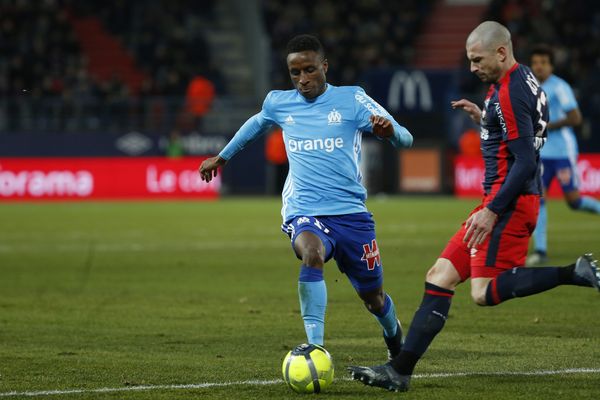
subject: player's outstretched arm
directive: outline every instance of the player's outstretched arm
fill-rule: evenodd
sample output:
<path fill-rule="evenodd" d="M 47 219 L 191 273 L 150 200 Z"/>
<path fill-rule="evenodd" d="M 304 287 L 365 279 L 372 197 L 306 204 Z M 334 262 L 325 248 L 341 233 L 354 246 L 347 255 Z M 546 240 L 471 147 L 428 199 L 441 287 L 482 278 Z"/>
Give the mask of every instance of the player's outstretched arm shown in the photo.
<path fill-rule="evenodd" d="M 413 140 L 412 136 L 408 130 L 389 119 L 383 116 L 374 114 L 369 117 L 371 124 L 372 132 L 375 136 L 388 139 L 396 148 L 406 147 L 405 148 L 411 147 Z"/>
<path fill-rule="evenodd" d="M 217 176 L 218 168 L 225 165 L 228 161 L 219 156 L 215 156 L 204 160 L 199 168 L 199 173 L 203 181 L 210 182 L 213 178 Z"/>
<path fill-rule="evenodd" d="M 240 128 L 229 142 L 217 156 L 205 160 L 199 168 L 199 173 L 203 181 L 210 182 L 212 178 L 217 176 L 218 168 L 225 165 L 229 159 L 230 159 L 247 145 L 263 134 L 272 123 L 264 117 L 264 110 L 247 120 Z"/>
<path fill-rule="evenodd" d="M 451 105 L 453 109 L 461 109 L 466 112 L 469 116 L 475 123 L 480 124 L 481 122 L 481 117 L 482 113 L 479 107 L 475 104 L 465 99 L 461 99 L 456 101 L 451 101 Z"/>

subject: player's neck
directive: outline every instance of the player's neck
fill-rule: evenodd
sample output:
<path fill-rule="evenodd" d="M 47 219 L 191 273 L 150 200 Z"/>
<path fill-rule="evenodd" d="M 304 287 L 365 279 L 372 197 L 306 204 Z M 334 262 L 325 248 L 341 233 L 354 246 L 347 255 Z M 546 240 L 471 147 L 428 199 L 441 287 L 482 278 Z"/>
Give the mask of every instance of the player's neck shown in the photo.
<path fill-rule="evenodd" d="M 499 83 L 503 81 L 506 77 L 508 75 L 518 67 L 518 63 L 515 59 L 511 57 L 512 58 L 505 63 L 506 67 L 504 68 L 503 69 L 496 83 Z"/>
<path fill-rule="evenodd" d="M 315 98 L 317 98 L 322 95 L 328 90 L 328 86 L 327 82 L 325 82 L 320 92 Z"/>

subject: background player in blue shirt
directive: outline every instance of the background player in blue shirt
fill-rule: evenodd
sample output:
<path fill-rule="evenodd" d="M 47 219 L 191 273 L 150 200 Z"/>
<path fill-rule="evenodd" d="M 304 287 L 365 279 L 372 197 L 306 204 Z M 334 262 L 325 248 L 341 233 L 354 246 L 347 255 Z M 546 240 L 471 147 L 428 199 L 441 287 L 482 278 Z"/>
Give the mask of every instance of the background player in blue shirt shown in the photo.
<path fill-rule="evenodd" d="M 397 147 L 409 147 L 412 143 L 412 135 L 391 117 L 389 113 L 367 95 L 362 88 L 346 86 L 336 87 L 326 83 L 327 62 L 322 46 L 316 37 L 301 34 L 288 43 L 287 63 L 294 90 L 272 91 L 265 98 L 262 110 L 247 121 L 219 154 L 204 161 L 199 170 L 203 180 L 210 181 L 220 167 L 250 142 L 274 125 L 282 127 L 289 164 L 289 172 L 282 194 L 282 229 L 290 236 L 293 250 L 301 262 L 298 288 L 301 310 L 308 342 L 312 344 L 324 345 L 324 321 L 327 302 L 327 293 L 323 275 L 323 265 L 332 257 L 347 276 L 367 308 L 381 324 L 390 356 L 398 355 L 402 345 L 402 332 L 392 300 L 383 290 L 382 262 L 375 235 L 374 223 L 365 206 L 366 191 L 361 182 L 360 162 L 362 132 L 371 132 L 379 138 L 384 138 Z"/>
<path fill-rule="evenodd" d="M 466 48 L 472 71 L 483 81 L 491 84 L 482 109 L 470 101 L 463 99 L 451 103 L 453 108 L 463 109 L 481 128 L 482 154 L 485 162 L 484 197 L 482 204 L 475 208 L 462 226 L 451 239 L 435 263 L 427 272 L 423 300 L 413 319 L 402 350 L 399 355 L 386 364 L 370 367 L 349 367 L 353 378 L 366 384 L 394 391 L 408 391 L 413 370 L 436 336 L 444 327 L 456 287 L 471 277 L 471 295 L 476 304 L 483 306 L 494 306 L 513 298 L 533 295 L 561 285 L 573 285 L 593 287 L 600 290 L 600 275 L 591 255 L 583 255 L 572 265 L 561 267 L 523 268 L 527 253 L 529 239 L 535 226 L 541 193 L 539 149 L 543 143 L 548 117 L 545 94 L 528 67 L 518 64 L 514 58 L 510 32 L 498 22 L 486 21 L 479 25 L 467 38 Z"/>
<path fill-rule="evenodd" d="M 531 68 L 546 94 L 549 110 L 548 136 L 547 141 L 541 151 L 541 158 L 543 166 L 542 178 L 544 190 L 547 191 L 553 179 L 557 179 L 560 185 L 567 203 L 571 209 L 600 214 L 600 202 L 593 198 L 579 195 L 579 178 L 577 170 L 578 147 L 573 128 L 581 124 L 582 118 L 578 105 L 572 90 L 567 82 L 553 74 L 554 57 L 551 49 L 546 46 L 540 46 L 533 49 L 530 56 Z M 542 198 L 536 228 L 533 235 L 535 243 L 535 252 L 528 257 L 527 264 L 531 266 L 545 264 L 547 260 L 547 210 L 544 198 Z"/>

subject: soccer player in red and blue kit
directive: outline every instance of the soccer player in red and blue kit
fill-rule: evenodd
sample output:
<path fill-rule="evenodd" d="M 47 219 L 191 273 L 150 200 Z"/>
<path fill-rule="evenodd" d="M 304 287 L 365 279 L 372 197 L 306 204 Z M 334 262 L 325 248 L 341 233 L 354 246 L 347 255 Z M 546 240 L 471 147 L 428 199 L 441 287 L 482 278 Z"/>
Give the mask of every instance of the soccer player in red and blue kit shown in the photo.
<path fill-rule="evenodd" d="M 471 70 L 483 81 L 491 84 L 482 110 L 474 104 L 464 99 L 452 102 L 452 108 L 462 109 L 481 126 L 481 143 L 485 165 L 484 196 L 482 204 L 477 207 L 450 241 L 426 276 L 425 292 L 421 305 L 415 314 L 403 348 L 399 355 L 386 364 L 372 367 L 348 367 L 353 377 L 367 385 L 380 387 L 394 391 L 407 391 L 416 364 L 445 324 L 455 288 L 471 277 L 471 295 L 476 304 L 483 306 L 494 306 L 512 298 L 528 296 L 548 290 L 560 285 L 574 285 L 600 288 L 600 274 L 591 255 L 582 255 L 572 265 L 560 267 L 524 268 L 529 239 L 535 227 L 540 202 L 541 188 L 539 150 L 544 143 L 548 114 L 545 95 L 529 68 L 517 63 L 513 55 L 510 32 L 498 22 L 486 21 L 477 27 L 469 36 L 466 43 L 467 56 L 471 64 Z"/>

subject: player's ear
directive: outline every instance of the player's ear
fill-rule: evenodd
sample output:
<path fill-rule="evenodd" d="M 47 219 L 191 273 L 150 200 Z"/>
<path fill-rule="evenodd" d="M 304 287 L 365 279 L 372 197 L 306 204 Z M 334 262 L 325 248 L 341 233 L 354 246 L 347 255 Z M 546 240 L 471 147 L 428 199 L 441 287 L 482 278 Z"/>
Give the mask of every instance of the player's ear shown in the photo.
<path fill-rule="evenodd" d="M 324 59 L 322 62 L 323 69 L 324 73 L 327 73 L 328 69 L 328 63 L 327 59 Z"/>
<path fill-rule="evenodd" d="M 505 46 L 501 46 L 497 48 L 496 53 L 497 56 L 500 62 L 504 62 L 507 58 L 508 52 L 507 48 Z"/>

